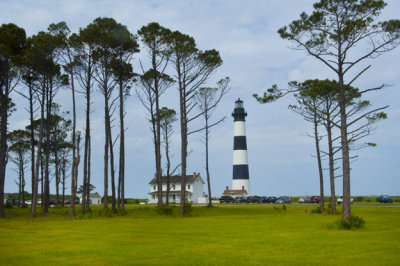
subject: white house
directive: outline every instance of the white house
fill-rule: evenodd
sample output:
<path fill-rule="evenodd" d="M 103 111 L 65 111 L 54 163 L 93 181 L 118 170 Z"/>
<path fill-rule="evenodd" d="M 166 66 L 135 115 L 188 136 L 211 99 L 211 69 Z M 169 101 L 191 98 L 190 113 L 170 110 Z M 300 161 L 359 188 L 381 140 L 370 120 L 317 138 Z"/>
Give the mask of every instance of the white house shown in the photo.
<path fill-rule="evenodd" d="M 203 186 L 205 183 L 199 173 L 194 172 L 193 175 L 186 175 L 186 189 L 185 187 L 186 194 L 186 198 L 189 202 L 198 203 L 207 203 L 207 197 L 204 196 L 203 190 Z M 181 185 L 182 177 L 177 175 L 169 177 L 169 184 L 170 188 L 169 195 L 169 203 L 180 203 L 181 195 Z M 158 203 L 158 185 L 155 176 L 149 183 L 150 187 L 150 198 L 148 203 Z M 167 177 L 162 175 L 162 188 L 163 202 L 167 201 L 166 200 L 167 184 Z"/>
<path fill-rule="evenodd" d="M 91 204 L 101 204 L 101 197 L 96 191 L 95 193 L 91 193 L 89 196 L 90 201 L 91 199 Z M 82 203 L 82 195 L 80 198 L 80 202 Z"/>

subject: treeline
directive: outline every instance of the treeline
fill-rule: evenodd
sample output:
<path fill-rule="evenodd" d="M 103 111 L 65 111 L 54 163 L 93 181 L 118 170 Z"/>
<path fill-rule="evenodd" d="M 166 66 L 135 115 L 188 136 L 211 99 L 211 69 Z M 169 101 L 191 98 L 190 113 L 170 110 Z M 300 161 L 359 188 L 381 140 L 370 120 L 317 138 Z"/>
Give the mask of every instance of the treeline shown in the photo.
<path fill-rule="evenodd" d="M 41 31 L 35 35 L 27 37 L 24 29 L 12 24 L 3 24 L 0 29 L 0 217 L 4 217 L 4 185 L 8 160 L 15 164 L 18 177 L 16 182 L 23 200 L 27 176 L 26 169 L 30 168 L 31 190 L 32 196 L 31 215 L 36 216 L 38 198 L 41 194 L 41 211 L 44 216 L 48 213 L 52 173 L 55 178 L 56 202 L 63 202 L 68 177 L 72 200 L 76 198 L 78 183 L 81 183 L 82 202 L 81 207 L 82 214 L 88 211 L 91 186 L 92 140 L 91 121 L 93 94 L 100 94 L 104 101 L 104 213 L 108 207 L 109 190 L 111 190 L 111 209 L 124 211 L 125 198 L 125 132 L 127 127 L 124 118 L 127 113 L 126 100 L 131 94 L 132 87 L 148 113 L 154 145 L 156 178 L 160 189 L 162 175 L 161 148 L 162 143 L 166 146 L 167 170 L 169 177 L 171 165 L 169 159 L 169 138 L 172 132 L 172 123 L 179 120 L 181 140 L 181 161 L 175 169 L 179 167 L 182 176 L 181 215 L 185 215 L 185 182 L 188 148 L 189 123 L 206 114 L 210 114 L 226 91 L 230 79 L 226 78 L 218 82 L 218 88 L 206 88 L 202 87 L 223 62 L 217 50 L 200 50 L 191 36 L 168 29 L 154 22 L 142 27 L 135 33 L 130 32 L 127 27 L 110 18 L 98 18 L 77 32 L 71 32 L 65 22 L 50 25 L 46 31 Z M 8 120 L 15 108 L 24 108 L 28 111 L 29 125 L 25 128 L 8 133 Z M 61 113 L 61 106 L 55 101 L 61 88 L 70 90 L 72 103 L 72 120 L 66 119 L 66 113 Z M 161 106 L 161 98 L 164 92 L 172 87 L 178 90 L 179 118 L 176 111 Z M 83 97 L 85 104 L 85 126 L 81 129 L 77 128 L 77 112 L 76 104 L 78 97 Z M 140 51 L 140 44 L 146 56 L 144 61 L 137 62 L 140 68 L 133 70 L 133 56 Z M 19 93 L 27 102 L 16 106 L 11 99 Z M 213 96 L 205 109 L 201 103 L 202 95 Z M 71 200 L 70 216 L 75 217 L 75 201 Z M 159 208 L 162 209 L 162 192 L 159 188 Z M 83 168 L 83 177 L 78 179 L 79 167 Z M 206 127 L 192 131 L 203 131 Z"/>

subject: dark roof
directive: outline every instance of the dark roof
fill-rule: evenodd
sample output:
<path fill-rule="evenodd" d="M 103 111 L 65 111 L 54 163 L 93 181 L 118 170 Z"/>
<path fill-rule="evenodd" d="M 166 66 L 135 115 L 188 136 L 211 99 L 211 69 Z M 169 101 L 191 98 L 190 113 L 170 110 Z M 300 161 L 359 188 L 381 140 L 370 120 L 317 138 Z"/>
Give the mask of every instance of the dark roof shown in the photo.
<path fill-rule="evenodd" d="M 192 175 L 186 175 L 186 183 L 193 183 L 196 179 L 200 177 L 201 178 L 199 173 L 195 173 Z M 171 184 L 174 183 L 181 183 L 182 179 L 182 176 L 180 175 L 173 175 L 175 176 L 170 176 L 169 181 Z M 162 184 L 167 183 L 167 176 L 162 176 Z M 157 184 L 156 179 L 156 177 L 155 177 L 148 183 L 151 184 Z M 203 181 L 202 178 L 201 180 Z"/>

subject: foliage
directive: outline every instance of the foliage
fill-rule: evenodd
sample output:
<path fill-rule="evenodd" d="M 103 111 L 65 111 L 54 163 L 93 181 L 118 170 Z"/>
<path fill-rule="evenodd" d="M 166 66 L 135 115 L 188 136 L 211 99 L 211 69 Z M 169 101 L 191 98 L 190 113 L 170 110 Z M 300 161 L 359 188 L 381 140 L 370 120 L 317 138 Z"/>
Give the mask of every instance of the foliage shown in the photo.
<path fill-rule="evenodd" d="M 337 228 L 343 230 L 351 230 L 363 228 L 365 226 L 365 222 L 363 218 L 357 216 L 351 215 L 350 215 L 348 219 L 349 220 L 342 219 L 342 218 L 336 221 Z"/>
<path fill-rule="evenodd" d="M 319 207 L 316 208 L 312 210 L 311 211 L 312 214 L 321 214 L 322 212 L 321 208 Z"/>

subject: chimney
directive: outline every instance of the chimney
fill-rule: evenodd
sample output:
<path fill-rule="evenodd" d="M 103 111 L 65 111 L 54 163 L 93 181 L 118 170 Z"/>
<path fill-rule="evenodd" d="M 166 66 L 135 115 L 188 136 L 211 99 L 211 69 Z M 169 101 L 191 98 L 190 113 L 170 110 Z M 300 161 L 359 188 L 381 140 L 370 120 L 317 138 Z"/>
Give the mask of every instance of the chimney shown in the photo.
<path fill-rule="evenodd" d="M 242 191 L 244 191 L 245 190 L 243 185 L 242 187 Z"/>
<path fill-rule="evenodd" d="M 200 173 L 198 171 L 197 176 L 200 176 Z"/>
<path fill-rule="evenodd" d="M 195 179 L 196 175 L 196 172 L 193 172 L 193 176 Z"/>
<path fill-rule="evenodd" d="M 229 190 L 229 188 L 230 187 L 226 186 L 226 190 Z"/>

